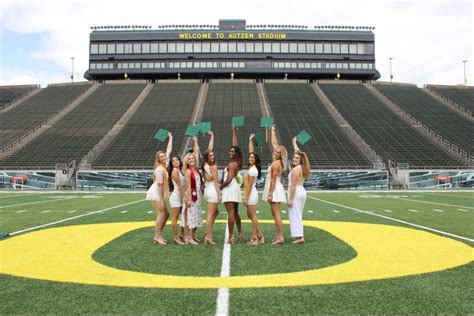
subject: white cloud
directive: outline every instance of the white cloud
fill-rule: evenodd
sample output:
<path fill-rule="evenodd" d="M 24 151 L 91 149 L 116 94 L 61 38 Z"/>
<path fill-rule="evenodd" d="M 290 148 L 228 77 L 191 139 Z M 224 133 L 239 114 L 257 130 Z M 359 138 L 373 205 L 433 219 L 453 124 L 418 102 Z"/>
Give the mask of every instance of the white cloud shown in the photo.
<path fill-rule="evenodd" d="M 244 18 L 251 24 L 304 24 L 310 27 L 317 25 L 375 25 L 377 69 L 381 72 L 383 80 L 389 80 L 389 66 L 388 57 L 394 57 L 393 64 L 395 79 L 402 82 L 458 84 L 462 82 L 462 60 L 468 59 L 470 64 L 467 76 L 472 80 L 473 50 L 473 6 L 471 1 L 334 1 L 330 2 L 277 0 L 273 1 L 204 1 L 152 1 L 136 0 L 132 2 L 123 0 L 111 1 L 9 0 L 2 0 L 1 22 L 2 27 L 20 34 L 45 33 L 45 39 L 41 49 L 31 54 L 37 61 L 49 61 L 59 66 L 67 73 L 71 68 L 71 56 L 75 57 L 75 78 L 81 78 L 88 66 L 88 48 L 90 25 L 101 25 L 143 24 L 155 26 L 162 24 L 217 24 L 219 18 Z"/>

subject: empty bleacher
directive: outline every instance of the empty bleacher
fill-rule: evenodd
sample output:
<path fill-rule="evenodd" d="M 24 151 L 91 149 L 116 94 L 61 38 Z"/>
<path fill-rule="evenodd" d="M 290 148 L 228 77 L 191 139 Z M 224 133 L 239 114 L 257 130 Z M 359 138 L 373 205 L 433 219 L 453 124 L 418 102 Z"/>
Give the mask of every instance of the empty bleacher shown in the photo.
<path fill-rule="evenodd" d="M 29 93 L 38 88 L 38 86 L 34 85 L 19 85 L 17 86 L 0 86 L 0 110 L 9 104 L 15 101 Z"/>
<path fill-rule="evenodd" d="M 319 84 L 322 90 L 331 101 L 340 113 L 366 142 L 381 156 L 384 161 L 391 160 L 400 163 L 409 163 L 410 167 L 439 166 L 458 166 L 462 163 L 456 160 L 418 133 L 414 128 L 404 121 L 396 114 L 390 110 L 380 101 L 366 88 L 360 84 Z"/>
<path fill-rule="evenodd" d="M 360 152 L 343 131 L 316 95 L 314 91 L 309 84 L 279 84 L 264 84 L 282 143 L 286 146 L 290 154 L 292 153 L 292 137 L 296 136 L 301 130 L 305 130 L 314 137 L 305 145 L 299 147 L 308 154 L 313 168 L 354 167 L 372 167 L 370 163 Z"/>
<path fill-rule="evenodd" d="M 425 93 L 415 86 L 408 85 L 382 84 L 374 84 L 374 87 L 377 89 L 389 99 L 422 123 L 450 142 L 469 154 L 474 154 L 474 142 L 472 141 L 474 133 L 474 124 L 467 119 L 452 111 L 435 99 Z"/>
<path fill-rule="evenodd" d="M 47 120 L 67 106 L 92 86 L 88 83 L 86 84 L 65 85 L 51 86 L 44 89 L 19 105 L 4 113 L 0 113 L 0 149 L 12 143 Z"/>
<path fill-rule="evenodd" d="M 452 101 L 462 107 L 466 110 L 470 111 L 473 116 L 474 114 L 474 88 L 472 87 L 441 86 L 427 86 L 427 88 L 442 96 L 447 99 Z"/>
<path fill-rule="evenodd" d="M 245 125 L 238 130 L 239 144 L 242 150 L 244 158 L 244 168 L 248 162 L 248 138 L 251 133 L 264 132 L 260 125 L 260 119 L 262 116 L 255 83 L 239 83 L 211 83 L 209 87 L 201 121 L 210 121 L 212 125 L 212 129 L 215 135 L 215 150 L 219 167 L 225 167 L 228 161 L 228 152 L 229 148 L 232 144 L 232 137 L 231 122 L 233 116 L 245 115 Z M 260 148 L 255 148 L 261 159 L 263 167 L 271 161 L 271 154 L 267 145 Z M 203 150 L 207 148 L 207 137 L 205 141 L 201 141 L 200 145 Z"/>
<path fill-rule="evenodd" d="M 112 142 L 92 164 L 94 168 L 103 168 L 116 167 L 123 168 L 127 167 L 132 168 L 153 168 L 154 164 L 155 154 L 157 150 L 165 150 L 167 143 L 162 143 L 154 138 L 155 133 L 161 128 L 166 129 L 173 134 L 173 154 L 178 154 L 183 141 L 185 131 L 190 122 L 197 97 L 200 88 L 200 84 L 187 83 L 185 84 L 156 84 L 126 125 Z"/>
<path fill-rule="evenodd" d="M 17 152 L 0 161 L 0 167 L 9 167 L 52 168 L 57 163 L 67 163 L 73 160 L 79 161 L 112 127 L 120 118 L 138 96 L 144 88 L 146 84 L 106 84 L 101 86 L 78 106 L 37 138 Z M 52 94 L 48 99 L 54 103 L 60 103 Z M 63 99 L 63 94 L 58 93 L 56 98 Z"/>

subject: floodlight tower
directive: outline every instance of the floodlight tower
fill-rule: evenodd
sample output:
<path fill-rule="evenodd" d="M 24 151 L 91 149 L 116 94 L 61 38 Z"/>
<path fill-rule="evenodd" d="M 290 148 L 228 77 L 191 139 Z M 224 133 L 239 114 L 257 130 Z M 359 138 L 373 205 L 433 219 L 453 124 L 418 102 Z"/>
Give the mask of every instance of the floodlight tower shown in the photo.
<path fill-rule="evenodd" d="M 390 67 L 390 82 L 394 81 L 393 80 L 392 65 L 392 60 L 394 59 L 393 57 L 389 57 Z"/>
<path fill-rule="evenodd" d="M 74 79 L 74 61 L 75 57 L 71 57 L 71 60 L 72 66 L 70 80 L 71 78 L 71 83 L 73 83 Z"/>
<path fill-rule="evenodd" d="M 464 70 L 464 86 L 467 86 L 467 82 L 466 71 L 466 64 L 468 60 L 463 60 Z"/>

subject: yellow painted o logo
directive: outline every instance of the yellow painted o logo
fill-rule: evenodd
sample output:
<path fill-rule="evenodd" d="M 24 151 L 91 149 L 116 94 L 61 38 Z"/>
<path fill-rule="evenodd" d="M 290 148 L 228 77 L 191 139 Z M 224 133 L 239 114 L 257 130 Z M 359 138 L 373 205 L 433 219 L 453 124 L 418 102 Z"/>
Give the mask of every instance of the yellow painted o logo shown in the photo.
<path fill-rule="evenodd" d="M 304 221 L 305 226 L 323 229 L 353 247 L 357 253 L 356 257 L 347 262 L 326 268 L 281 274 L 256 275 L 221 277 L 160 275 L 115 269 L 94 261 L 91 256 L 98 248 L 129 231 L 154 225 L 150 222 L 132 222 L 96 224 L 60 227 L 37 231 L 9 239 L 0 242 L 1 263 L 0 273 L 27 278 L 63 282 L 127 287 L 168 288 L 224 288 L 278 287 L 329 284 L 385 279 L 445 270 L 471 262 L 474 255 L 473 248 L 460 242 L 423 231 L 394 226 L 361 223 L 339 222 Z M 261 223 L 273 223 L 268 220 L 262 220 Z"/>

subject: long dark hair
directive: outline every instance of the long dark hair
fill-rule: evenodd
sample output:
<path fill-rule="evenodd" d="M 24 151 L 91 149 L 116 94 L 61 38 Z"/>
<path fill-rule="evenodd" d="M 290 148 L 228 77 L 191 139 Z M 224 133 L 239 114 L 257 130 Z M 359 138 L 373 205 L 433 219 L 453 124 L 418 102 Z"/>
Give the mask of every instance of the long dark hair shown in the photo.
<path fill-rule="evenodd" d="M 255 161 L 255 167 L 256 167 L 258 171 L 258 175 L 257 179 L 260 179 L 262 174 L 261 171 L 261 163 L 260 158 L 258 154 L 254 152 L 250 152 L 249 155 L 254 155 Z M 248 166 L 250 167 L 250 163 Z"/>
<path fill-rule="evenodd" d="M 230 149 L 234 149 L 236 153 L 236 158 L 235 158 L 238 164 L 240 170 L 242 169 L 243 161 L 243 157 L 241 149 L 239 146 L 231 146 Z"/>
<path fill-rule="evenodd" d="M 214 165 L 218 162 L 216 162 L 215 152 L 213 150 L 209 149 L 205 151 L 203 155 L 203 161 L 201 166 L 202 172 L 202 174 L 205 174 L 205 170 L 204 167 L 206 163 L 210 166 Z M 209 162 L 209 157 L 210 153 L 214 153 L 214 161 L 211 165 Z"/>
<path fill-rule="evenodd" d="M 173 192 L 174 190 L 174 186 L 172 180 L 172 173 L 174 169 L 172 162 L 174 158 L 177 158 L 180 164 L 179 166 L 179 170 L 182 170 L 183 166 L 183 164 L 181 158 L 178 156 L 173 156 L 170 160 L 168 166 L 168 174 L 169 188 L 170 192 Z"/>

